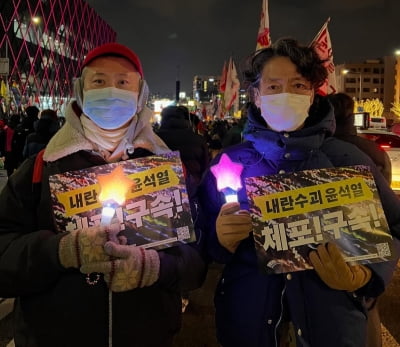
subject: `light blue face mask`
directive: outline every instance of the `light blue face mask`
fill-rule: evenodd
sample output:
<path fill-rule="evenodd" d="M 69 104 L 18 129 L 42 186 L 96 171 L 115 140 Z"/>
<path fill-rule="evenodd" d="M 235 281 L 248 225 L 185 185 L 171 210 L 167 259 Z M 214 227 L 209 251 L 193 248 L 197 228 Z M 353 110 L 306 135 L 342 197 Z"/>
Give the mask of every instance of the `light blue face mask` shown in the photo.
<path fill-rule="evenodd" d="M 109 130 L 117 129 L 121 127 L 131 120 L 136 113 L 137 107 L 138 93 L 111 87 L 89 90 L 83 92 L 83 113 L 101 128 Z"/>

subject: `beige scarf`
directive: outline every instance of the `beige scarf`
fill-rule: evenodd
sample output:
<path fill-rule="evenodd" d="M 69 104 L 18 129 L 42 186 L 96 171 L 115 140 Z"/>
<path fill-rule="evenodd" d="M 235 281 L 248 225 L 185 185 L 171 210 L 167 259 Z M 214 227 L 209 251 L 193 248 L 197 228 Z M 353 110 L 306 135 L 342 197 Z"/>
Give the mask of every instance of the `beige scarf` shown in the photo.
<path fill-rule="evenodd" d="M 90 140 L 93 144 L 97 145 L 98 149 L 108 161 L 111 156 L 126 134 L 129 126 L 129 123 L 121 128 L 113 130 L 106 130 L 99 127 L 90 119 L 84 114 L 81 117 L 81 122 L 86 138 Z"/>
<path fill-rule="evenodd" d="M 62 128 L 53 136 L 47 146 L 43 157 L 45 161 L 54 161 L 73 153 L 83 150 L 91 150 L 99 153 L 108 162 L 113 162 L 128 159 L 127 151 L 131 151 L 137 148 L 143 148 L 155 154 L 163 154 L 171 151 L 167 146 L 153 131 L 150 121 L 153 112 L 149 108 L 145 107 L 138 113 L 133 118 L 126 128 L 120 132 L 109 132 L 102 129 L 102 132 L 108 132 L 107 139 L 101 135 L 95 127 L 87 134 L 84 129 L 81 122 L 85 122 L 85 127 L 88 127 L 90 122 L 87 122 L 84 115 L 76 115 L 72 106 L 73 100 L 67 107 L 65 117 L 66 121 Z"/>

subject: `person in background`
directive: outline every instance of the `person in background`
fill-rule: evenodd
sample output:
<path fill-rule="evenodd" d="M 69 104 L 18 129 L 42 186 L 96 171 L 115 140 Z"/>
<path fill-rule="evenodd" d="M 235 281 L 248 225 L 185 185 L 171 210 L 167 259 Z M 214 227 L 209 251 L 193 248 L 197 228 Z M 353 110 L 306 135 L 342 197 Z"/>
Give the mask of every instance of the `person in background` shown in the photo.
<path fill-rule="evenodd" d="M 54 222 L 48 179 L 50 175 L 156 154 L 168 153 L 171 149 L 153 132 L 150 121 L 153 112 L 147 107 L 148 89 L 139 57 L 127 47 L 116 43 L 107 43 L 91 50 L 83 61 L 81 75 L 74 83 L 75 98 L 67 106 L 64 125 L 50 140 L 43 155 L 43 170 L 40 193 L 36 200 L 32 195 L 32 173 L 35 167 L 35 157 L 28 158 L 8 181 L 0 196 L 0 297 L 16 297 L 14 312 L 14 338 L 16 346 L 37 347 L 64 346 L 68 347 L 107 346 L 170 346 L 181 325 L 181 291 L 198 288 L 204 279 L 206 268 L 197 248 L 197 244 L 184 244 L 159 251 L 122 244 L 115 238 L 108 240 L 119 224 L 109 227 L 97 226 L 71 231 L 58 231 Z M 87 282 L 86 274 L 99 273 L 98 283 Z M 112 305 L 108 298 L 112 291 Z M 113 334 L 108 334 L 111 323 Z M 110 306 L 113 313 L 109 317 Z"/>
<path fill-rule="evenodd" d="M 209 142 L 208 147 L 209 145 L 209 150 L 211 159 L 213 159 L 220 153 L 222 149 L 222 145 L 220 140 L 217 138 L 212 138 Z"/>
<path fill-rule="evenodd" d="M 6 122 L 2 119 L 0 119 L 0 157 L 4 157 L 5 151 L 5 146 L 6 128 Z"/>
<path fill-rule="evenodd" d="M 18 153 L 19 161 L 19 165 L 24 159 L 23 153 L 27 137 L 35 131 L 35 124 L 37 123 L 40 110 L 35 106 L 29 106 L 24 110 L 26 111 L 21 113 L 20 122 L 15 130 L 14 138 L 13 143 L 15 153 Z"/>
<path fill-rule="evenodd" d="M 36 106 L 28 106 L 25 110 L 25 115 L 23 115 L 21 123 L 21 130 L 22 128 L 25 134 L 25 137 L 31 133 L 35 132 L 35 124 L 38 120 L 39 115 L 40 111 Z"/>
<path fill-rule="evenodd" d="M 207 130 L 203 120 L 199 120 L 201 119 L 195 114 L 190 114 L 192 120 L 193 118 L 193 124 L 196 130 L 195 132 L 200 135 L 205 137 Z"/>
<path fill-rule="evenodd" d="M 234 120 L 231 127 L 227 132 L 222 141 L 222 148 L 223 148 L 237 144 L 242 142 L 242 133 L 246 122 L 246 118 L 244 117 L 238 120 Z"/>
<path fill-rule="evenodd" d="M 319 245 L 308 254 L 314 269 L 289 273 L 264 275 L 259 268 L 252 231 L 252 224 L 248 199 L 245 189 L 238 190 L 238 202 L 225 203 L 223 194 L 218 191 L 214 175 L 209 169 L 205 174 L 198 190 L 199 205 L 207 217 L 206 248 L 213 260 L 226 264 L 215 292 L 216 324 L 218 341 L 224 347 L 266 347 L 279 346 L 286 342 L 287 334 L 286 326 L 291 326 L 294 333 L 297 347 L 323 347 L 365 346 L 367 319 L 365 301 L 382 293 L 391 279 L 397 260 L 366 265 L 352 265 L 345 262 L 337 246 L 331 242 Z M 310 47 L 301 45 L 294 39 L 287 38 L 276 41 L 271 47 L 260 50 L 251 55 L 244 70 L 244 79 L 249 85 L 249 94 L 253 96 L 248 112 L 248 124 L 243 135 L 244 143 L 224 149 L 210 165 L 218 163 L 222 154 L 228 155 L 231 160 L 242 165 L 241 182 L 244 188 L 246 177 L 293 173 L 304 170 L 362 165 L 369 165 L 377 186 L 391 233 L 400 237 L 400 202 L 370 158 L 356 147 L 333 137 L 335 126 L 333 109 L 326 99 L 317 95 L 316 91 L 327 79 L 327 70 L 315 51 Z M 397 247 L 399 240 L 393 239 Z"/>
<path fill-rule="evenodd" d="M 156 133 L 168 146 L 173 151 L 179 151 L 182 162 L 184 167 L 186 184 L 189 197 L 192 198 L 204 172 L 208 166 L 210 160 L 209 155 L 209 151 L 207 143 L 204 137 L 194 132 L 189 111 L 185 106 L 166 106 L 161 112 L 161 123 L 159 128 Z M 182 295 L 182 310 L 185 311 L 189 301 L 189 293 L 185 291 Z"/>
<path fill-rule="evenodd" d="M 185 167 L 187 174 L 186 176 L 190 179 L 191 189 L 198 185 L 204 172 L 208 166 L 209 162 L 208 146 L 204 137 L 193 132 L 192 126 L 190 120 L 189 110 L 184 106 L 166 106 L 161 113 L 161 122 L 160 127 L 157 132 L 158 135 L 168 146 L 173 151 L 178 150 L 180 153 L 181 159 Z"/>
<path fill-rule="evenodd" d="M 26 158 L 32 155 L 36 154 L 45 147 L 52 137 L 58 131 L 60 127 L 56 111 L 50 109 L 46 109 L 40 112 L 40 118 L 34 123 L 35 131 L 27 136 L 23 152 L 23 157 Z"/>
<path fill-rule="evenodd" d="M 232 125 L 225 135 L 222 141 L 222 146 L 223 148 L 243 142 L 242 141 L 242 133 L 245 127 L 247 120 L 247 110 L 250 105 L 249 101 L 242 107 L 241 111 L 241 115 L 240 119 L 236 120 L 233 121 Z"/>
<path fill-rule="evenodd" d="M 392 176 L 391 163 L 388 154 L 374 142 L 372 141 L 357 135 L 357 130 L 354 124 L 354 101 L 350 96 L 344 93 L 333 94 L 328 95 L 327 98 L 334 108 L 336 123 L 336 128 L 334 136 L 342 140 L 353 144 L 356 146 L 370 157 L 388 182 L 390 185 Z"/>
<path fill-rule="evenodd" d="M 4 155 L 4 167 L 7 172 L 7 176 L 10 177 L 13 172 L 18 168 L 23 159 L 22 156 L 22 150 L 20 144 L 20 139 L 18 135 L 18 128 L 20 124 L 20 114 L 14 114 L 10 116 L 10 117 L 5 128 L 5 133 L 4 140 L 5 138 Z"/>
<path fill-rule="evenodd" d="M 328 94 L 327 98 L 333 107 L 336 121 L 336 128 L 334 136 L 342 140 L 353 144 L 370 157 L 390 185 L 392 176 L 391 163 L 390 159 L 387 153 L 381 148 L 375 142 L 357 135 L 357 130 L 354 124 L 354 100 L 348 95 L 344 93 Z M 367 302 L 368 314 L 367 342 L 366 347 L 382 347 L 381 324 L 377 302 L 378 298 L 370 298 Z"/>

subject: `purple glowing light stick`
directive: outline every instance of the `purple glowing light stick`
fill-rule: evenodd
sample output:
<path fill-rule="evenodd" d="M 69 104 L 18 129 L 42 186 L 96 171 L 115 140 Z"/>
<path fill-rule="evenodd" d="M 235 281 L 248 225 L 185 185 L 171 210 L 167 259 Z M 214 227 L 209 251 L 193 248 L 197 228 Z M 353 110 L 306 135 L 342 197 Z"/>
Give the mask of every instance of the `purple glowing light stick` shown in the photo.
<path fill-rule="evenodd" d="M 210 169 L 216 179 L 217 185 L 217 190 L 223 193 L 225 198 L 226 202 L 237 202 L 237 192 L 242 186 L 240 176 L 243 169 L 243 165 L 238 163 L 232 162 L 228 155 L 224 153 L 222 154 L 218 163 L 210 167 Z"/>

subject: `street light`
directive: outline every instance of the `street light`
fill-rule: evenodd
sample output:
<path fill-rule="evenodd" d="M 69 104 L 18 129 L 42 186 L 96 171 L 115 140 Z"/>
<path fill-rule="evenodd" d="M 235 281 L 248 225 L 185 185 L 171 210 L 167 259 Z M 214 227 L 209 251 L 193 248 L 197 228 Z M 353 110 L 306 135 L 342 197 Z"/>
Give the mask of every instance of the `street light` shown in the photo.
<path fill-rule="evenodd" d="M 343 69 L 345 70 L 342 70 L 342 74 L 346 75 L 349 74 L 358 74 L 359 76 L 359 101 L 361 101 L 362 97 L 362 72 L 351 71 L 347 69 Z"/>
<path fill-rule="evenodd" d="M 36 25 L 40 24 L 41 22 L 41 18 L 39 16 L 35 16 L 31 18 L 32 22 Z"/>

